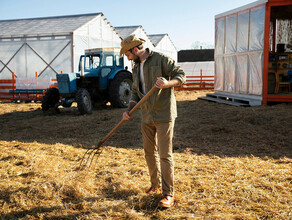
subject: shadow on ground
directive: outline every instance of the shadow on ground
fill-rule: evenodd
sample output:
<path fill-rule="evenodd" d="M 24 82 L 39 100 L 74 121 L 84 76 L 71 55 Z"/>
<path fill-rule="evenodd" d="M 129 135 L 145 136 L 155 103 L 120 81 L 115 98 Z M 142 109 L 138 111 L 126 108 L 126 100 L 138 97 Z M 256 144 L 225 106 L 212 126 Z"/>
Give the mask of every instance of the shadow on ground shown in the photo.
<path fill-rule="evenodd" d="M 193 101 L 182 101 L 178 102 L 178 117 L 175 124 L 174 147 L 174 152 L 182 152 L 186 151 L 198 154 L 210 154 L 220 156 L 241 156 L 252 155 L 262 157 L 266 156 L 275 158 L 286 157 L 292 158 L 292 123 L 291 104 L 282 104 L 271 106 L 247 107 L 237 107 L 231 106 L 199 100 Z M 0 131 L 1 135 L 0 139 L 4 141 L 12 141 L 31 142 L 36 141 L 41 143 L 50 144 L 61 143 L 86 148 L 94 146 L 101 140 L 119 123 L 122 118 L 122 114 L 125 109 L 115 109 L 108 107 L 95 109 L 91 115 L 79 115 L 76 108 L 61 109 L 61 113 L 57 114 L 53 111 L 43 113 L 39 108 L 24 112 L 20 111 L 7 113 L 0 115 Z M 123 147 L 142 148 L 140 128 L 140 113 L 138 110 L 133 116 L 131 120 L 124 123 L 104 145 L 108 146 Z"/>

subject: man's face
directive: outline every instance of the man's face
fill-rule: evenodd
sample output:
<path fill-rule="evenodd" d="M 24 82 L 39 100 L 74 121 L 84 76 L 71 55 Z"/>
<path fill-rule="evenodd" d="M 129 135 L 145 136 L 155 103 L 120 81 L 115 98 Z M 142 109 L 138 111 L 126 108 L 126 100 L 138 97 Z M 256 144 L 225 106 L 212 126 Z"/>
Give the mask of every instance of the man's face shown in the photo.
<path fill-rule="evenodd" d="M 132 60 L 136 63 L 140 63 L 141 62 L 139 57 L 136 53 L 135 55 L 135 51 L 133 48 L 132 52 L 130 51 L 125 52 L 126 57 L 127 55 L 128 60 Z"/>

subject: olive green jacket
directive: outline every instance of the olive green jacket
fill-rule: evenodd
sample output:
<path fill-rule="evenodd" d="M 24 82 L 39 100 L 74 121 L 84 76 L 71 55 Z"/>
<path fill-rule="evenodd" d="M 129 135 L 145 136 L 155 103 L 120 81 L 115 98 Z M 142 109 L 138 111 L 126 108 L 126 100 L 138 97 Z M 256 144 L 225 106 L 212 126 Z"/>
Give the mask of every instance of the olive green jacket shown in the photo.
<path fill-rule="evenodd" d="M 173 121 L 177 116 L 177 110 L 175 97 L 174 92 L 174 88 L 173 87 L 169 88 L 163 89 L 158 89 L 141 105 L 142 117 L 142 122 L 145 123 L 168 122 Z M 169 57 L 160 53 L 154 52 L 147 48 L 149 55 L 144 64 L 143 69 L 145 88 L 146 94 L 155 84 L 157 77 L 163 77 L 169 80 L 174 79 L 178 79 L 181 83 L 185 83 L 185 74 L 181 68 L 175 64 L 175 62 Z M 141 92 L 139 88 L 139 78 L 140 64 L 135 64 L 133 70 L 133 81 L 132 90 L 131 101 L 138 102 L 144 96 Z"/>

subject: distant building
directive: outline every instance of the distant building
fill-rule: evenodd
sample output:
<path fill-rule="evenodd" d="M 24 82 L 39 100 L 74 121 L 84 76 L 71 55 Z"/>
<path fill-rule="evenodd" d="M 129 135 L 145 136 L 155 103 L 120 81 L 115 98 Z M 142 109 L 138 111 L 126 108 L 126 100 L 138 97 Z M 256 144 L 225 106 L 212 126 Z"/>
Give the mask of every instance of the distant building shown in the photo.
<path fill-rule="evenodd" d="M 199 62 L 210 61 L 214 61 L 214 49 L 195 49 L 191 50 L 180 50 L 178 53 L 178 62 Z"/>
<path fill-rule="evenodd" d="M 84 54 L 84 50 L 89 48 L 106 47 L 119 47 L 121 40 L 118 34 L 102 13 L 89 14 L 62 16 L 38 18 L 9 20 L 0 20 L 0 78 L 11 78 L 12 71 L 17 75 L 15 76 L 25 78 L 34 76 L 37 71 L 39 77 L 47 78 L 51 77 L 55 79 L 56 73 L 65 72 L 77 72 L 79 63 L 80 55 Z"/>
<path fill-rule="evenodd" d="M 144 46 L 148 48 L 153 49 L 154 47 L 153 43 L 151 39 L 147 34 L 141 25 L 137 26 L 125 26 L 115 27 L 116 30 L 122 39 L 124 39 L 129 36 L 129 35 L 134 34 L 138 37 L 144 39 L 146 42 L 145 41 Z"/>
<path fill-rule="evenodd" d="M 173 43 L 168 35 L 169 34 L 156 34 L 154 35 L 149 35 L 155 47 L 155 51 L 160 52 L 167 55 L 177 62 L 177 50 Z"/>
<path fill-rule="evenodd" d="M 137 26 L 129 26 L 115 27 L 116 31 L 118 32 L 122 39 L 123 39 L 132 34 L 134 34 L 138 37 L 142 38 L 146 41 L 143 45 L 147 48 L 153 49 L 155 51 L 163 53 L 169 56 L 177 62 L 177 51 L 174 45 L 168 35 L 169 34 L 159 34 L 149 35 L 146 33 L 141 25 Z"/>
<path fill-rule="evenodd" d="M 145 47 L 164 53 L 168 55 L 177 61 L 177 51 L 167 34 L 157 35 L 148 35 L 141 25 L 137 26 L 127 26 L 114 28 L 102 13 L 87 14 L 47 17 L 22 19 L 0 20 L 0 79 L 11 79 L 14 72 L 16 79 L 25 78 L 35 79 L 37 74 L 38 80 L 44 79 L 50 81 L 51 78 L 55 78 L 57 73 L 66 72 L 79 72 L 79 65 L 80 55 L 84 54 L 84 49 L 95 48 L 120 47 L 121 41 L 123 39 L 131 34 L 135 35 L 146 40 Z M 125 59 L 126 64 L 131 70 L 131 62 Z M 7 92 L 7 89 L 0 89 L 0 92 Z"/>
<path fill-rule="evenodd" d="M 202 74 L 206 76 L 213 76 L 214 74 L 214 49 L 203 49 L 197 50 L 199 49 L 195 49 L 193 50 L 182 50 L 178 52 L 178 65 L 183 69 L 187 76 L 199 76 L 202 70 Z"/>

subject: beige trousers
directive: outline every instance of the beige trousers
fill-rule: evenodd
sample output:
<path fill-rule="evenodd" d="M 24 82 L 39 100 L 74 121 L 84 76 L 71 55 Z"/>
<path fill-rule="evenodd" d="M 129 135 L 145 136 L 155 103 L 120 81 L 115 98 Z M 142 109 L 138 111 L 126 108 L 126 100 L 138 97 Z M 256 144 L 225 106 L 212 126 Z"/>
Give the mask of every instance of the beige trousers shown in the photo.
<path fill-rule="evenodd" d="M 172 151 L 173 149 L 172 144 L 173 134 L 174 122 L 168 122 L 164 123 L 158 123 L 148 124 L 142 123 L 141 127 L 145 157 L 148 167 L 152 186 L 154 187 L 162 185 L 162 189 L 163 195 L 174 195 L 174 168 L 173 155 Z"/>

